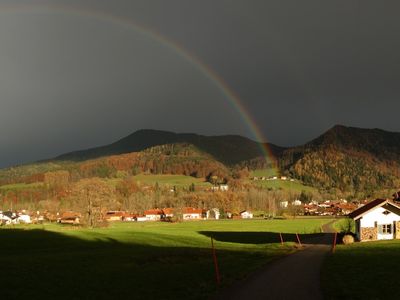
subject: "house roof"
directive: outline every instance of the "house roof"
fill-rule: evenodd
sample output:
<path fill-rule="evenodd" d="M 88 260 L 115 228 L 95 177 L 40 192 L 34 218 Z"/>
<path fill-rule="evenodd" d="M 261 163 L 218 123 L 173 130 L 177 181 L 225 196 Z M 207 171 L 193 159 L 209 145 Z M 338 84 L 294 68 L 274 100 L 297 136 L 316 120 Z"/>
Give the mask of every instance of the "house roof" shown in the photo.
<path fill-rule="evenodd" d="M 174 212 L 174 208 L 164 208 L 163 210 L 164 214 L 173 214 Z"/>
<path fill-rule="evenodd" d="M 358 219 L 370 211 L 376 208 L 381 207 L 387 204 L 388 204 L 400 210 L 400 206 L 397 204 L 388 199 L 376 199 L 369 202 L 363 206 L 355 210 L 349 214 L 349 217 L 353 219 Z"/>
<path fill-rule="evenodd" d="M 186 207 L 182 209 L 182 213 L 185 214 L 201 214 L 203 213 L 203 209 L 199 209 L 191 207 Z"/>
<path fill-rule="evenodd" d="M 111 217 L 112 216 L 123 216 L 127 213 L 124 211 L 108 211 L 106 214 L 106 215 Z"/>
<path fill-rule="evenodd" d="M 163 215 L 163 211 L 160 209 L 152 209 L 144 211 L 144 214 L 147 215 Z"/>
<path fill-rule="evenodd" d="M 80 218 L 81 216 L 81 214 L 77 212 L 71 211 L 66 211 L 61 214 L 61 219 L 71 219 Z"/>

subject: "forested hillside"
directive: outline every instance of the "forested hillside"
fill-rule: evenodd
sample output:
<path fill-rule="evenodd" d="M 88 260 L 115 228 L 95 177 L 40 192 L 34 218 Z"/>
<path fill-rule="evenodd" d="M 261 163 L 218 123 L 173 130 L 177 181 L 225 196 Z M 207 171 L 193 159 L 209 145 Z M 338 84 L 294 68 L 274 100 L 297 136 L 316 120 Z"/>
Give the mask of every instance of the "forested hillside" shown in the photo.
<path fill-rule="evenodd" d="M 276 161 L 264 158 L 261 144 L 240 136 L 220 136 L 210 137 L 193 134 L 177 134 L 163 131 L 147 130 L 140 130 L 127 137 L 107 146 L 65 154 L 48 161 L 0 170 L 0 185 L 12 184 L 55 183 L 76 182 L 82 179 L 95 177 L 106 178 L 125 178 L 139 174 L 166 174 L 190 176 L 196 178 L 203 178 L 208 181 L 227 182 L 234 180 L 248 180 L 250 170 L 271 169 L 277 162 L 281 174 L 295 178 L 306 185 L 317 188 L 325 194 L 359 197 L 367 197 L 378 191 L 397 189 L 400 184 L 400 134 L 376 129 L 363 129 L 341 126 L 336 126 L 314 140 L 302 146 L 287 149 L 272 145 L 268 145 L 276 157 Z"/>
<path fill-rule="evenodd" d="M 285 150 L 279 160 L 280 169 L 307 184 L 333 192 L 336 189 L 349 192 L 369 194 L 377 190 L 396 188 L 400 183 L 399 179 L 400 171 L 400 134 L 376 129 L 363 129 L 341 126 L 336 126 L 331 129 L 316 139 L 302 146 Z"/>

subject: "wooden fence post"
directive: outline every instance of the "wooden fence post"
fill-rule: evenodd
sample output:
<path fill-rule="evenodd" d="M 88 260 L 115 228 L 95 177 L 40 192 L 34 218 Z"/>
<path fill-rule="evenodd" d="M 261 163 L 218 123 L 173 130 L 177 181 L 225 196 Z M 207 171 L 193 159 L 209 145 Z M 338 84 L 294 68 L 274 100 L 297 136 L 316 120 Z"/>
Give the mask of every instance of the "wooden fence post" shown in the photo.
<path fill-rule="evenodd" d="M 279 233 L 280 237 L 281 244 L 283 247 L 284 242 L 282 234 L 283 233 Z"/>
<path fill-rule="evenodd" d="M 332 253 L 335 253 L 336 246 L 337 240 L 337 232 L 335 232 L 334 237 L 332 251 Z"/>
<path fill-rule="evenodd" d="M 296 233 L 297 240 L 299 245 L 300 245 L 301 248 L 302 246 L 298 233 Z"/>
<path fill-rule="evenodd" d="M 214 265 L 215 269 L 216 278 L 216 282 L 218 286 L 220 285 L 221 281 L 219 270 L 218 264 L 214 242 L 213 238 L 211 237 L 212 254 L 213 258 Z"/>

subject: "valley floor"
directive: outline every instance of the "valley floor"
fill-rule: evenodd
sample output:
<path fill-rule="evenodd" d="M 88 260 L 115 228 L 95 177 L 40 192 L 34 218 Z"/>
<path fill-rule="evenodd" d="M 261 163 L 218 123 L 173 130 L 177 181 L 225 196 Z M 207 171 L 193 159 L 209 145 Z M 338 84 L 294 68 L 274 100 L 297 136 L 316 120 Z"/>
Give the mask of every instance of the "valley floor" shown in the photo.
<path fill-rule="evenodd" d="M 320 232 L 322 225 L 330 219 L 312 219 L 278 220 L 255 220 L 205 221 L 178 223 L 112 223 L 109 228 L 90 229 L 67 227 L 53 224 L 0 229 L 0 264 L 8 271 L 0 273 L 0 288 L 4 297 L 8 299 L 24 298 L 37 299 L 91 299 L 120 298 L 153 299 L 158 298 L 167 299 L 178 298 L 201 299 L 208 298 L 217 291 L 213 262 L 210 247 L 210 237 L 214 237 L 222 282 L 221 287 L 226 287 L 276 258 L 295 251 L 296 233 L 300 233 L 300 238 L 304 239 Z M 283 233 L 284 245 L 280 243 L 279 232 Z"/>

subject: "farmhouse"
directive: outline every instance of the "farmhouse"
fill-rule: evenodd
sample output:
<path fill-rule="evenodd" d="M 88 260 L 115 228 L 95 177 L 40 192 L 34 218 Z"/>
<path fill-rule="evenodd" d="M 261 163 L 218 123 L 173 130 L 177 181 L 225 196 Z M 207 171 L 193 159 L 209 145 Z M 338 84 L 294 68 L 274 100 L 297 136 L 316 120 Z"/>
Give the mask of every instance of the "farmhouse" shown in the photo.
<path fill-rule="evenodd" d="M 253 217 L 253 213 L 252 213 L 249 211 L 245 210 L 245 211 L 240 212 L 240 215 L 242 219 L 252 219 Z"/>
<path fill-rule="evenodd" d="M 167 218 L 169 217 L 170 218 L 174 216 L 174 209 L 172 208 L 164 208 L 163 211 L 164 216 Z"/>
<path fill-rule="evenodd" d="M 57 220 L 58 223 L 65 224 L 80 224 L 81 214 L 71 211 L 66 211 L 68 212 L 63 212 L 59 218 Z"/>
<path fill-rule="evenodd" d="M 124 217 L 126 213 L 125 211 L 108 211 L 106 214 L 105 219 L 108 221 L 119 221 L 123 220 Z"/>
<path fill-rule="evenodd" d="M 186 207 L 182 209 L 182 216 L 184 220 L 199 220 L 203 218 L 203 209 L 199 209 L 191 207 Z"/>
<path fill-rule="evenodd" d="M 355 220 L 356 224 L 356 232 L 357 238 L 361 241 L 383 240 L 388 239 L 400 239 L 400 205 L 389 199 L 377 199 L 368 203 L 349 214 L 349 217 Z"/>
<path fill-rule="evenodd" d="M 218 220 L 220 217 L 220 212 L 218 208 L 213 208 L 211 209 L 206 211 L 206 219 L 214 219 Z"/>
<path fill-rule="evenodd" d="M 152 221 L 160 221 L 164 213 L 163 212 L 161 209 L 150 209 L 145 211 L 144 214 L 147 219 L 147 220 Z"/>

